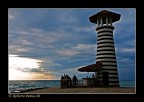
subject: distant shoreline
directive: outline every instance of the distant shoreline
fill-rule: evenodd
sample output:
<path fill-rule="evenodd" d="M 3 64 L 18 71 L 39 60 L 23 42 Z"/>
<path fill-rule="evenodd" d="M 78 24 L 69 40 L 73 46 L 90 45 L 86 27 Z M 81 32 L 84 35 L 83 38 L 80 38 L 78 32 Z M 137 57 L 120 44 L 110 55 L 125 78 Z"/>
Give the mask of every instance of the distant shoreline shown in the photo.
<path fill-rule="evenodd" d="M 135 88 L 133 87 L 105 87 L 107 88 L 103 87 L 90 87 L 92 88 L 86 87 L 87 88 L 82 87 L 70 88 L 65 88 L 61 89 L 60 87 L 49 87 L 45 88 L 42 88 L 30 89 L 19 92 L 17 93 L 22 93 L 31 94 L 29 93 L 36 94 L 47 94 L 56 93 L 54 94 L 61 93 L 81 93 L 79 94 L 87 93 L 95 93 L 93 94 L 102 93 L 130 93 L 135 94 L 136 92 Z M 18 92 L 11 92 L 15 94 L 16 93 Z"/>

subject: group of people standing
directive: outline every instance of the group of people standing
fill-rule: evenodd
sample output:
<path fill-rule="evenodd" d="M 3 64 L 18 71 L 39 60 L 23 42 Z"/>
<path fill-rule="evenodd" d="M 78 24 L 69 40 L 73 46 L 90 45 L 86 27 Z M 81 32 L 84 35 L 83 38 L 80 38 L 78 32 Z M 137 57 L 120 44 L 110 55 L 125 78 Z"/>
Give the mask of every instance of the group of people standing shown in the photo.
<path fill-rule="evenodd" d="M 61 89 L 64 88 L 73 87 L 71 86 L 76 86 L 78 84 L 78 80 L 76 76 L 74 75 L 72 79 L 69 75 L 64 74 L 64 75 L 61 76 Z"/>

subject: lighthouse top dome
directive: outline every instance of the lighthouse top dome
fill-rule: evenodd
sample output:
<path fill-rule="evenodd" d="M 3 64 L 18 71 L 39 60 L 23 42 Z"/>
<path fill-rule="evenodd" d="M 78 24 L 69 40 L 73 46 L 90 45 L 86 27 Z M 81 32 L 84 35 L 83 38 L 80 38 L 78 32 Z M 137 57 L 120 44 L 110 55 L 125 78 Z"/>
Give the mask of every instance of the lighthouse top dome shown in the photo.
<path fill-rule="evenodd" d="M 122 16 L 120 14 L 109 11 L 105 10 L 103 10 L 99 12 L 98 13 L 93 15 L 90 17 L 89 18 L 90 22 L 95 23 L 97 23 L 97 18 L 102 17 L 111 17 L 112 18 L 112 22 L 116 22 L 116 21 L 120 20 L 120 16 Z"/>

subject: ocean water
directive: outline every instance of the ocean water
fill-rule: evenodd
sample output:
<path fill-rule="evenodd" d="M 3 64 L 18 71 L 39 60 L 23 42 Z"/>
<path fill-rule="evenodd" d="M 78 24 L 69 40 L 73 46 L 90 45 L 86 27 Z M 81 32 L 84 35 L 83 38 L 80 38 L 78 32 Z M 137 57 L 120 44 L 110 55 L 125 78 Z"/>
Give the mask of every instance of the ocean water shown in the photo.
<path fill-rule="evenodd" d="M 136 87 L 135 84 L 136 84 L 135 81 L 129 80 L 120 80 L 119 83 L 120 83 L 120 87 Z"/>
<path fill-rule="evenodd" d="M 8 87 L 8 91 L 9 93 L 12 92 L 19 92 L 23 90 L 34 89 L 38 88 L 53 87 L 60 87 L 60 80 L 10 80 L 9 83 Z M 135 87 L 135 81 L 120 81 L 120 87 Z"/>
<path fill-rule="evenodd" d="M 60 85 L 60 80 L 10 80 L 9 83 L 8 88 L 9 92 L 8 90 L 9 94 L 11 92 L 19 92 L 23 90 L 35 89 L 38 88 L 53 87 L 59 87 Z"/>

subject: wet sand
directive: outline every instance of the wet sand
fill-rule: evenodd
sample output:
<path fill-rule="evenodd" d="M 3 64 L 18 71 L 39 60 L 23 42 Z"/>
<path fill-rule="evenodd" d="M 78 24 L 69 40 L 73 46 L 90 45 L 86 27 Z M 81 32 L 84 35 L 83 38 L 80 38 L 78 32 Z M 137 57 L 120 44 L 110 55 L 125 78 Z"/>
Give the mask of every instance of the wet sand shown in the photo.
<path fill-rule="evenodd" d="M 86 94 L 91 93 L 95 94 L 102 93 L 114 93 L 112 94 L 119 93 L 130 93 L 134 94 L 136 93 L 135 88 L 123 87 L 115 87 L 101 88 L 65 88 L 61 89 L 60 87 L 53 87 L 49 88 L 39 89 L 23 92 L 21 93 L 30 93 L 34 94 L 34 93 L 38 94 L 36 93 L 43 94 L 53 94 L 51 93 L 55 94 L 60 93 L 64 93 L 69 94 L 67 93 L 74 94 L 79 94 L 77 93 L 82 94 Z"/>

